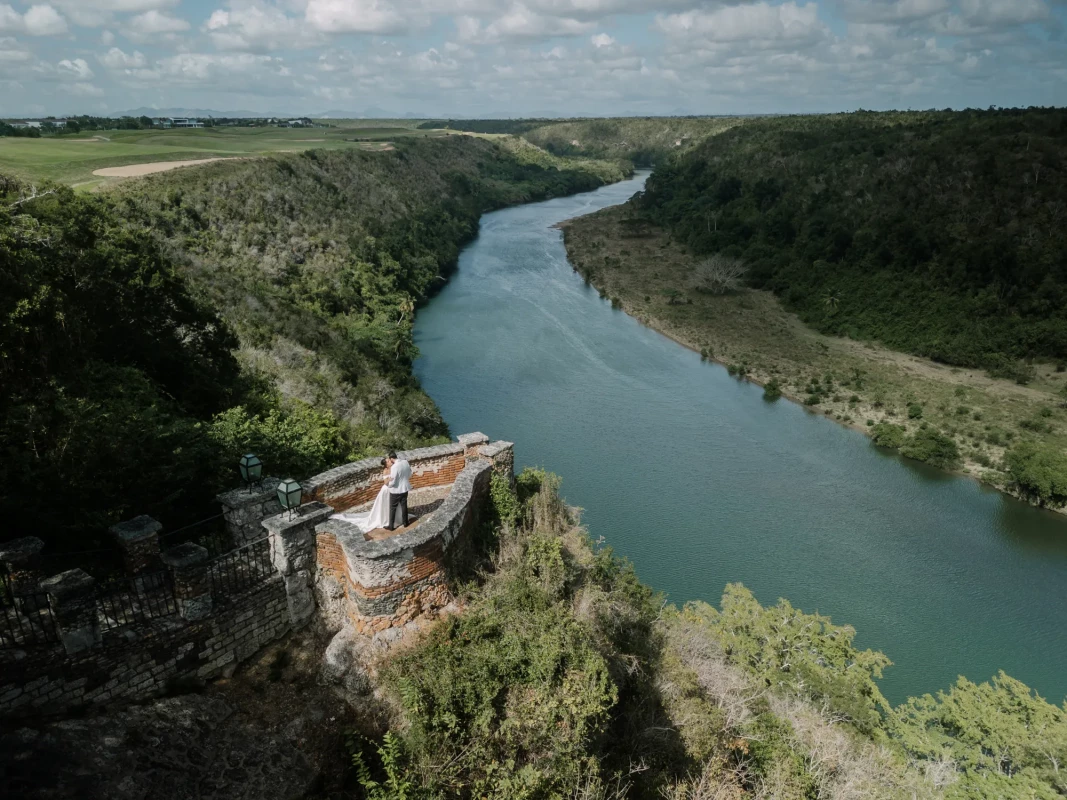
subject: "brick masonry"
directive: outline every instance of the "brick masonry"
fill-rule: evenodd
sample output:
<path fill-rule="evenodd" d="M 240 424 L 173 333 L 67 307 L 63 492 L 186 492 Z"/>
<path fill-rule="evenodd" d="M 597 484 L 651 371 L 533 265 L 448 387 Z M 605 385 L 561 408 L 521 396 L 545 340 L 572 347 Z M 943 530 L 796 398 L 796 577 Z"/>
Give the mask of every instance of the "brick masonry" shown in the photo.
<path fill-rule="evenodd" d="M 481 519 L 482 508 L 487 499 L 490 475 L 494 470 L 507 471 L 509 478 L 513 467 L 513 446 L 509 443 L 485 444 L 487 438 L 479 434 L 463 436 L 459 444 L 420 458 L 421 464 L 437 467 L 433 475 L 452 480 L 451 489 L 434 515 L 409 532 L 379 541 L 367 541 L 357 528 L 340 520 L 329 520 L 316 526 L 317 577 L 315 590 L 320 606 L 328 618 L 351 623 L 360 633 L 375 633 L 433 615 L 452 601 L 447 585 L 447 559 L 461 548 Z M 319 486 L 330 486 L 347 498 L 352 496 L 351 483 L 345 481 L 354 473 L 337 471 Z M 480 451 L 487 447 L 494 458 L 490 460 Z M 461 459 L 463 466 L 455 473 Z"/>
<path fill-rule="evenodd" d="M 181 679 L 207 679 L 219 675 L 230 665 L 244 660 L 291 629 L 284 579 L 278 574 L 234 598 L 210 617 L 193 623 L 176 615 L 137 626 L 132 625 L 104 633 L 100 645 L 68 657 L 60 646 L 33 652 L 6 652 L 0 667 L 0 716 L 13 717 L 58 712 L 81 706 L 96 706 L 116 701 L 138 700 L 162 694 L 170 682 Z"/>
<path fill-rule="evenodd" d="M 457 443 L 403 453 L 413 466 L 413 489 L 426 501 L 443 499 L 441 505 L 412 530 L 382 541 L 367 541 L 355 527 L 327 517 L 334 512 L 372 501 L 382 483 L 382 468 L 378 458 L 355 462 L 312 478 L 305 486 L 305 503 L 291 519 L 287 512 L 264 518 L 275 506 L 266 495 L 231 498 L 229 522 L 240 528 L 240 536 L 254 540 L 270 536 L 273 573 L 242 593 L 212 600 L 202 555 L 173 548 L 158 556 L 156 524 L 113 532 L 137 545 L 127 551 L 140 570 L 160 559 L 171 573 L 179 612 L 104 630 L 95 618 L 96 604 L 77 599 L 93 597 L 93 580 L 78 569 L 49 579 L 56 585 L 49 590 L 62 642 L 46 646 L 0 649 L 0 717 L 28 716 L 159 696 L 173 681 L 210 679 L 223 673 L 318 613 L 334 628 L 349 624 L 365 635 L 425 623 L 453 601 L 447 586 L 448 563 L 462 551 L 479 521 L 493 471 L 513 476 L 513 446 L 507 442 L 489 443 L 482 434 L 470 434 Z M 0 554 L 12 573 L 39 576 L 35 569 L 42 543 L 28 539 L 0 545 Z"/>

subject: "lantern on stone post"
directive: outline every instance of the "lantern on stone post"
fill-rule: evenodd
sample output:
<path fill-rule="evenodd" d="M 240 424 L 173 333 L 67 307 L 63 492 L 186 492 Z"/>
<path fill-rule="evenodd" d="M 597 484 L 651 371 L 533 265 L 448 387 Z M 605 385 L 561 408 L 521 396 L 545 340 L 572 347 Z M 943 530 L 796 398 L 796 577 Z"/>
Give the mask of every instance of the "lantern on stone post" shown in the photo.
<path fill-rule="evenodd" d="M 293 510 L 301 505 L 302 495 L 303 491 L 301 485 L 296 481 L 290 478 L 283 481 L 277 486 L 277 497 L 281 506 L 289 511 L 289 517 L 292 518 Z"/>
<path fill-rule="evenodd" d="M 241 457 L 239 464 L 239 468 L 242 479 L 246 484 L 250 492 L 252 491 L 252 486 L 260 481 L 262 474 L 263 463 L 255 454 L 249 453 Z"/>

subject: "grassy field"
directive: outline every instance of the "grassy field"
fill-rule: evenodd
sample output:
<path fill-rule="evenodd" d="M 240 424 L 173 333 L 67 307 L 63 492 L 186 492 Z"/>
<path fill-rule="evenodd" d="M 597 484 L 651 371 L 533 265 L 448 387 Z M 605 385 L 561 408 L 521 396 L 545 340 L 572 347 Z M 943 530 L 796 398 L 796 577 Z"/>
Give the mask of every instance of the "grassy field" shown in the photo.
<path fill-rule="evenodd" d="M 728 366 L 732 373 L 764 385 L 774 378 L 785 396 L 817 413 L 867 432 L 876 424 L 889 421 L 913 432 L 922 424 L 932 425 L 956 439 L 963 459 L 963 471 L 1003 490 L 1009 482 L 1001 463 L 1006 449 L 1023 436 L 1039 439 L 1057 448 L 1067 448 L 1067 414 L 1063 392 L 1067 376 L 1050 364 L 1037 364 L 1037 380 L 1026 386 L 991 378 L 983 371 L 954 368 L 864 342 L 821 335 L 804 325 L 768 292 L 744 290 L 718 297 L 695 290 L 691 283 L 695 258 L 670 240 L 666 232 L 652 226 L 636 228 L 625 222 L 631 215 L 624 205 L 567 222 L 563 227 L 569 259 L 594 287 L 639 321 Z"/>
<path fill-rule="evenodd" d="M 444 136 L 447 132 L 415 129 L 413 121 L 365 120 L 334 120 L 329 128 L 290 129 L 271 127 L 243 128 L 238 127 L 133 131 L 125 130 L 94 132 L 36 139 L 0 137 L 0 172 L 10 173 L 28 180 L 51 180 L 87 190 L 118 179 L 105 179 L 92 175 L 98 169 L 156 162 L 251 156 L 324 148 L 329 149 L 353 148 L 380 149 L 389 141 L 402 137 Z"/>

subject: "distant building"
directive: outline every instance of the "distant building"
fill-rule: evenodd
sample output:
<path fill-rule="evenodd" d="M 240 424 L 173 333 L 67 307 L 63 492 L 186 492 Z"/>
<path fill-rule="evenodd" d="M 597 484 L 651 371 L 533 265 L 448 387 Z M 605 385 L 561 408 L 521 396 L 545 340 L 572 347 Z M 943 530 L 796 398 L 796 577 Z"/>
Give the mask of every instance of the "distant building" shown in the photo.
<path fill-rule="evenodd" d="M 203 128 L 205 124 L 195 119 L 187 118 L 168 118 L 169 124 L 163 127 L 182 128 Z"/>

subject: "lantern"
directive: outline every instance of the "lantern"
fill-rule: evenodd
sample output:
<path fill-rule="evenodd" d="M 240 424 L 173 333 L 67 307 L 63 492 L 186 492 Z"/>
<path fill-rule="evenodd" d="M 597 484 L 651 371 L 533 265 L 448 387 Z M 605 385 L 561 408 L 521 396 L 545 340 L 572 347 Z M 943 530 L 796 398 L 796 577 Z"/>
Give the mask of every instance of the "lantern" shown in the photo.
<path fill-rule="evenodd" d="M 239 464 L 239 468 L 242 479 L 251 490 L 252 485 L 260 481 L 263 467 L 261 460 L 254 454 L 248 453 L 241 457 Z"/>
<path fill-rule="evenodd" d="M 279 502 L 282 507 L 290 511 L 291 518 L 293 510 L 301 505 L 302 495 L 303 491 L 301 485 L 296 481 L 290 478 L 283 481 L 277 486 L 277 497 Z"/>

